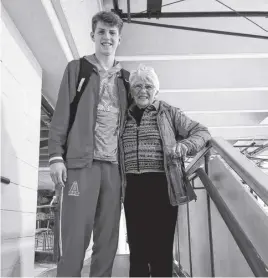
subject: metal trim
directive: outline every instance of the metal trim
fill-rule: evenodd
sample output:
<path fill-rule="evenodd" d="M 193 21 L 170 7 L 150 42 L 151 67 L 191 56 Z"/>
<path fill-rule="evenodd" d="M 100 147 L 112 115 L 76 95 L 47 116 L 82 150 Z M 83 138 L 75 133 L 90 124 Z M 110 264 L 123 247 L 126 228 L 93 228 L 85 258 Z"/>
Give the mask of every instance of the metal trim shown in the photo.
<path fill-rule="evenodd" d="M 223 12 L 224 11 L 220 12 L 166 12 L 156 13 L 152 12 L 142 13 L 132 13 L 129 15 L 133 18 L 186 18 L 194 18 L 213 17 L 241 17 L 245 16 L 252 17 L 268 17 L 268 12 L 256 11 L 242 11 L 238 14 L 234 12 L 229 11 Z M 122 19 L 127 19 L 128 17 L 128 13 L 121 13 L 121 15 L 120 15 Z"/>
<path fill-rule="evenodd" d="M 182 26 L 173 25 L 156 23 L 150 22 L 146 22 L 131 20 L 131 23 L 141 25 L 159 27 L 171 29 L 176 29 L 189 31 L 198 32 L 215 34 L 232 36 L 241 37 L 251 38 L 258 39 L 263 39 L 267 40 L 268 38 L 268 36 L 256 35 L 246 33 L 232 32 L 216 30 L 212 29 L 196 28 L 192 27 Z M 122 20 L 125 22 L 127 22 L 126 18 Z"/>

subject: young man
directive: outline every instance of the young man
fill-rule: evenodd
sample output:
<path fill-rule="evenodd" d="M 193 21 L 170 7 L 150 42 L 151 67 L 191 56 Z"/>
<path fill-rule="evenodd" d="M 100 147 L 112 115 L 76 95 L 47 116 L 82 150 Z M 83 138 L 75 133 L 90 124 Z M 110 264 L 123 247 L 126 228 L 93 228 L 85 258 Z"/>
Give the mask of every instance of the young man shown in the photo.
<path fill-rule="evenodd" d="M 50 166 L 52 180 L 58 186 L 62 187 L 60 231 L 60 249 L 61 257 L 58 264 L 57 277 L 81 276 L 81 271 L 86 250 L 89 244 L 92 231 L 94 243 L 90 271 L 90 277 L 111 276 L 114 258 L 117 250 L 121 204 L 120 200 L 121 194 L 121 183 L 118 162 L 118 138 L 124 119 L 128 101 L 125 78 L 127 74 L 115 60 L 115 53 L 121 39 L 122 21 L 117 15 L 111 12 L 100 12 L 93 17 L 91 37 L 95 44 L 96 53 L 85 57 L 93 68 L 88 82 L 78 103 L 77 109 L 73 123 L 70 129 L 70 120 L 72 112 L 70 107 L 76 95 L 83 86 L 84 79 L 78 80 L 80 65 L 79 59 L 72 61 L 68 64 L 63 77 L 56 106 L 51 125 L 49 143 Z"/>

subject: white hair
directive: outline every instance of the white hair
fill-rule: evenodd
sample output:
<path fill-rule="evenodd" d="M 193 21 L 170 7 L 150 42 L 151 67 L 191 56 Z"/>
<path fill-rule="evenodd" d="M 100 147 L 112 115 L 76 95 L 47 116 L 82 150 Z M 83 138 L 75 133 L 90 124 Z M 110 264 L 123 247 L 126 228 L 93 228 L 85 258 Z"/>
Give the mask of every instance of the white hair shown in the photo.
<path fill-rule="evenodd" d="M 159 80 L 157 75 L 152 67 L 148 67 L 142 64 L 140 64 L 136 70 L 131 71 L 129 79 L 130 86 L 133 86 L 137 79 L 141 79 L 145 81 L 147 80 L 152 82 L 158 92 L 159 90 Z"/>

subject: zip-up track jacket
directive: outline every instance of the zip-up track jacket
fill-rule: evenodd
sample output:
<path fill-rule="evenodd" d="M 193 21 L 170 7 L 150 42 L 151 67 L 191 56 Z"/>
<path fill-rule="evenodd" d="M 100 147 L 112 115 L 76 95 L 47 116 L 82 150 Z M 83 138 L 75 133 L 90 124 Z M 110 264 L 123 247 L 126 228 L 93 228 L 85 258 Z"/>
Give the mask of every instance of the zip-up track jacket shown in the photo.
<path fill-rule="evenodd" d="M 66 147 L 66 164 L 67 168 L 83 168 L 91 165 L 93 160 L 94 150 L 95 128 L 97 112 L 97 108 L 99 100 L 100 77 L 95 66 L 88 83 L 79 102 L 74 123 L 67 138 L 67 131 L 69 123 L 70 113 L 70 105 L 75 96 L 80 64 L 79 65 L 79 60 L 74 60 L 69 62 L 64 73 L 60 88 L 57 102 L 50 128 L 48 146 L 49 156 L 50 158 L 59 157 L 63 157 Z M 127 94 L 122 75 L 118 76 L 116 80 L 118 87 L 120 110 L 120 130 L 125 119 L 127 106 Z"/>

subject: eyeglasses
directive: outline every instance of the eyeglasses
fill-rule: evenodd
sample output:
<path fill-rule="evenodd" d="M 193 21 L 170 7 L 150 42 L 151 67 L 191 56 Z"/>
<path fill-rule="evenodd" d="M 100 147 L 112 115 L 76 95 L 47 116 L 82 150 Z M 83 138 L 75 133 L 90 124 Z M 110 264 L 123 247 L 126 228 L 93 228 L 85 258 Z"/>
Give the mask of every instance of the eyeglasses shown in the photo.
<path fill-rule="evenodd" d="M 152 92 L 155 88 L 155 87 L 149 84 L 145 84 L 143 85 L 141 84 L 137 84 L 132 87 L 135 91 L 139 93 L 142 89 L 144 89 L 149 92 Z"/>

